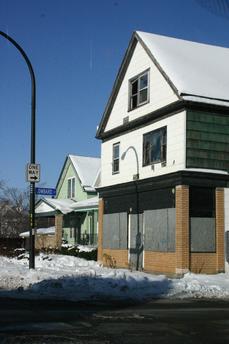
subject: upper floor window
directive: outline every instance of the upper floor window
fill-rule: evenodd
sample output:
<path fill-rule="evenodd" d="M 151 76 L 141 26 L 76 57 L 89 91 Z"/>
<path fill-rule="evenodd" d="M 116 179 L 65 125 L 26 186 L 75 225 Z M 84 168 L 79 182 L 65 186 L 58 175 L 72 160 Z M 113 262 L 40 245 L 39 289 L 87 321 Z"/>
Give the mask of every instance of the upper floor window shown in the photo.
<path fill-rule="evenodd" d="M 69 178 L 68 181 L 67 197 L 70 198 L 74 198 L 75 196 L 75 177 L 71 177 L 73 178 Z"/>
<path fill-rule="evenodd" d="M 155 130 L 144 135 L 143 136 L 143 166 L 146 166 L 155 163 L 161 162 L 165 162 L 166 160 L 167 142 L 167 129 L 166 127 L 162 127 L 162 128 Z"/>
<path fill-rule="evenodd" d="M 118 173 L 119 173 L 119 169 L 120 153 L 120 143 L 116 143 L 114 144 L 113 145 L 113 151 L 112 168 L 112 172 L 113 174 Z"/>
<path fill-rule="evenodd" d="M 129 110 L 132 110 L 143 104 L 147 103 L 149 100 L 149 71 L 147 71 L 130 80 L 130 93 L 129 106 Z"/>

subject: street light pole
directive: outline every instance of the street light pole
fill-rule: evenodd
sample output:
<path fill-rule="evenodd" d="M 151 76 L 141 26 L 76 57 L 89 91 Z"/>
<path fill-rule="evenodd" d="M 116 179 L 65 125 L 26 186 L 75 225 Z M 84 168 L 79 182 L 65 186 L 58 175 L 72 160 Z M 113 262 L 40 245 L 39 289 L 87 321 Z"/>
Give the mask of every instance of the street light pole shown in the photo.
<path fill-rule="evenodd" d="M 21 54 L 25 61 L 28 67 L 30 73 L 31 79 L 31 145 L 30 160 L 31 164 L 35 164 L 35 154 L 36 136 L 35 138 L 36 132 L 36 85 L 35 76 L 32 65 L 28 57 L 24 51 L 18 43 L 12 38 L 7 34 L 1 31 L 0 30 L 0 35 L 4 37 L 14 45 Z M 35 268 L 35 237 L 34 233 L 35 223 L 35 182 L 30 182 L 30 245 L 29 266 L 30 270 Z"/>
<path fill-rule="evenodd" d="M 122 153 L 121 159 L 124 160 L 128 151 L 132 149 L 135 155 L 137 168 L 137 174 L 134 175 L 133 178 L 136 191 L 136 204 L 137 222 L 137 228 L 136 245 L 137 257 L 136 266 L 136 270 L 139 270 L 140 252 L 142 242 L 141 241 L 140 225 L 139 210 L 139 200 L 138 187 L 137 180 L 139 180 L 139 164 L 138 155 L 135 147 L 133 146 L 129 146 L 123 154 Z"/>

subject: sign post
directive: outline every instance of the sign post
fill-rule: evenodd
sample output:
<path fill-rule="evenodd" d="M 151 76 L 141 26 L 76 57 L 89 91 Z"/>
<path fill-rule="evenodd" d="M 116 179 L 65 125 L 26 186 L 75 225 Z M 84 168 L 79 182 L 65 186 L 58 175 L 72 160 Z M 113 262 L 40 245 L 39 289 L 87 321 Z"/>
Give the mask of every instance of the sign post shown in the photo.
<path fill-rule="evenodd" d="M 40 181 L 40 165 L 35 163 L 28 163 L 26 167 L 26 178 L 27 182 L 30 182 L 30 249 L 29 264 L 29 268 L 34 270 L 35 266 L 35 183 Z"/>

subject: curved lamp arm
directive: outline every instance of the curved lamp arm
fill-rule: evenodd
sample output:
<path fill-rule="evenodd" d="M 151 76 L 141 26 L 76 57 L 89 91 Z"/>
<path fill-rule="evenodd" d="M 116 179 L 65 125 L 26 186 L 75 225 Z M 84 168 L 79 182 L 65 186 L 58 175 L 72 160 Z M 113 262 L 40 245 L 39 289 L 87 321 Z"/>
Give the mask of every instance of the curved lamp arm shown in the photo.
<path fill-rule="evenodd" d="M 30 73 L 31 79 L 31 163 L 35 163 L 35 120 L 36 100 L 36 85 L 35 76 L 32 65 L 28 57 L 20 45 L 11 37 L 7 34 L 1 31 L 0 30 L 0 35 L 2 36 L 12 43 L 22 55 L 28 67 Z"/>
<path fill-rule="evenodd" d="M 139 179 L 139 164 L 138 155 L 135 147 L 133 146 L 129 146 L 126 150 L 121 156 L 121 159 L 124 160 L 128 151 L 131 149 L 133 150 L 136 158 L 137 170 L 137 174 L 136 179 Z"/>
<path fill-rule="evenodd" d="M 36 149 L 35 151 L 36 133 L 36 87 L 35 76 L 32 65 L 28 57 L 22 48 L 14 39 L 4 32 L 0 31 L 0 36 L 2 36 L 13 44 L 20 53 L 24 59 L 28 67 L 30 73 L 31 79 L 31 158 L 30 160 L 31 164 L 35 164 L 35 155 Z M 35 269 L 35 238 L 34 234 L 35 220 L 35 182 L 30 182 L 30 247 L 29 264 L 29 268 Z"/>

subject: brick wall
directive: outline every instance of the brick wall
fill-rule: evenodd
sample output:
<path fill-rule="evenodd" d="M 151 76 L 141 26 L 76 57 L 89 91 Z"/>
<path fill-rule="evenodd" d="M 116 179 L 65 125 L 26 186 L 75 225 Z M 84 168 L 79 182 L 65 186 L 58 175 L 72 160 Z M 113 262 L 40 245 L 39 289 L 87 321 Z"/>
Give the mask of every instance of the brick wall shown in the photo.
<path fill-rule="evenodd" d="M 180 185 L 176 187 L 176 273 L 181 274 L 186 273 L 189 269 L 189 187 L 185 185 Z"/>
<path fill-rule="evenodd" d="M 56 249 L 56 236 L 54 235 L 36 235 L 35 238 L 35 248 L 36 250 L 47 249 Z"/>
<path fill-rule="evenodd" d="M 225 271 L 225 267 L 224 246 L 224 197 L 224 189 L 220 188 L 217 188 L 216 191 L 216 246 L 217 258 L 216 262 L 217 266 L 217 272 L 223 272 Z"/>
<path fill-rule="evenodd" d="M 159 273 L 174 274 L 176 269 L 176 253 L 174 252 L 170 252 L 166 253 L 162 252 L 157 252 L 145 251 L 144 254 L 144 270 L 146 271 Z"/>
<path fill-rule="evenodd" d="M 116 266 L 119 267 L 124 268 L 128 268 L 128 250 L 118 250 L 108 249 L 104 249 L 102 255 L 103 255 L 101 260 L 105 266 L 109 266 L 110 262 L 110 259 L 112 259 Z"/>
<path fill-rule="evenodd" d="M 190 263 L 190 271 L 194 273 L 201 273 L 212 274 L 217 273 L 217 267 L 216 263 L 217 257 L 216 253 L 193 253 L 191 254 Z"/>
<path fill-rule="evenodd" d="M 55 231 L 56 243 L 56 247 L 59 249 L 61 249 L 62 242 L 62 238 L 63 222 L 63 215 L 61 214 L 56 214 L 55 217 Z"/>
<path fill-rule="evenodd" d="M 35 238 L 35 248 L 38 250 L 51 248 L 52 249 L 56 249 L 60 250 L 61 249 L 62 241 L 62 233 L 63 215 L 61 214 L 56 214 L 55 219 L 55 234 L 53 235 L 36 235 Z"/>

